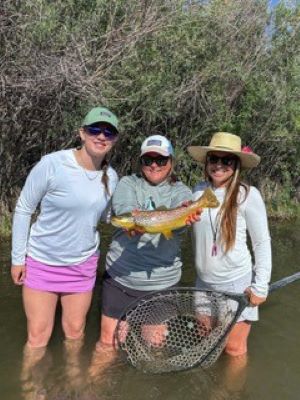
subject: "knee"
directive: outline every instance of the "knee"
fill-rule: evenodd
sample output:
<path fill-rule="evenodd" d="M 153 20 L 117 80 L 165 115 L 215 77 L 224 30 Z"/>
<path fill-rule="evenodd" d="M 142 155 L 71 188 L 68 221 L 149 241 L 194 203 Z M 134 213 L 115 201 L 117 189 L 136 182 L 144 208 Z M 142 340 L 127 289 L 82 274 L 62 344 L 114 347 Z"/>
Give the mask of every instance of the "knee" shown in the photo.
<path fill-rule="evenodd" d="M 66 338 L 69 339 L 79 339 L 83 336 L 85 327 L 85 322 L 83 321 L 63 321 L 62 324 L 64 333 Z"/>
<path fill-rule="evenodd" d="M 251 325 L 248 321 L 244 321 L 236 323 L 229 335 L 225 348 L 225 353 L 231 356 L 241 356 L 246 354 L 247 352 L 247 343 L 249 332 L 250 334 Z"/>
<path fill-rule="evenodd" d="M 226 345 L 225 348 L 225 352 L 227 355 L 234 356 L 241 356 L 247 354 L 247 341 L 236 342 L 232 340 L 229 340 Z"/>
<path fill-rule="evenodd" d="M 98 343 L 99 343 L 105 347 L 114 347 L 116 343 L 115 332 L 116 327 L 117 323 L 117 320 L 111 317 L 109 317 L 102 315 L 101 319 L 101 323 L 100 336 Z"/>
<path fill-rule="evenodd" d="M 115 343 L 115 338 L 114 331 L 107 330 L 105 329 L 101 329 L 100 337 L 98 342 L 101 346 L 108 347 L 114 347 Z"/>
<path fill-rule="evenodd" d="M 31 326 L 28 331 L 28 336 L 27 343 L 28 347 L 33 348 L 38 348 L 47 346 L 48 343 L 52 332 L 52 327 L 45 325 L 37 325 L 35 326 Z"/>

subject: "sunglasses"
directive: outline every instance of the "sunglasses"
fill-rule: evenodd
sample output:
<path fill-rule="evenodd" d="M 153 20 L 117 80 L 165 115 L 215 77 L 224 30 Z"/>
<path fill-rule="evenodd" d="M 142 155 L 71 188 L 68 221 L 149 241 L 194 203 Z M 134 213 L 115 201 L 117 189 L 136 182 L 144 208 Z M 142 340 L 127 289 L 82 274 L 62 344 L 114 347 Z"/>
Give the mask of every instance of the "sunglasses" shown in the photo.
<path fill-rule="evenodd" d="M 85 126 L 84 128 L 88 134 L 92 136 L 96 136 L 102 133 L 105 137 L 105 138 L 109 140 L 113 140 L 117 135 L 117 132 L 114 130 L 107 127 L 99 127 L 89 126 Z"/>
<path fill-rule="evenodd" d="M 160 167 L 162 166 L 166 166 L 170 157 L 161 156 L 155 157 L 145 155 L 141 157 L 141 164 L 144 166 L 150 166 L 154 163 L 156 163 L 156 165 Z"/>
<path fill-rule="evenodd" d="M 228 167 L 232 166 L 236 163 L 237 159 L 237 157 L 233 156 L 224 156 L 208 155 L 207 157 L 207 161 L 211 164 L 216 164 L 220 161 L 223 166 L 228 166 Z"/>

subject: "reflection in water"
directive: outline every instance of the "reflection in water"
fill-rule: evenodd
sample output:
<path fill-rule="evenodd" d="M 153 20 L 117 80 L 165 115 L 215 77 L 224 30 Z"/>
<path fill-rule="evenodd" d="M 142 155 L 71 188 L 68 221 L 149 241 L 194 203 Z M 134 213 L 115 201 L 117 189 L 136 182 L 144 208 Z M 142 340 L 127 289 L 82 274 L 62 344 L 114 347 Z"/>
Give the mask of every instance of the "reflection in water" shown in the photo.
<path fill-rule="evenodd" d="M 222 372 L 218 380 L 212 389 L 210 400 L 236 400 L 240 399 L 245 398 L 244 393 L 244 387 L 246 382 L 247 376 L 247 370 L 248 356 L 244 355 L 232 357 L 233 356 L 223 355 L 223 365 Z"/>
<path fill-rule="evenodd" d="M 113 366 L 117 359 L 117 352 L 114 347 L 110 345 L 106 345 L 98 342 L 93 353 L 91 360 L 91 364 L 88 370 L 88 380 L 93 384 L 98 384 L 106 381 L 109 375 L 110 371 L 110 367 Z"/>
<path fill-rule="evenodd" d="M 23 353 L 23 362 L 20 379 L 21 383 L 22 396 L 24 400 L 46 400 L 46 390 L 44 386 L 45 382 L 45 377 L 49 368 L 51 365 L 51 356 L 49 352 L 50 351 L 46 351 L 46 347 L 38 348 L 31 348 L 25 345 Z"/>
<path fill-rule="evenodd" d="M 83 371 L 81 370 L 80 355 L 81 350 L 83 346 L 83 337 L 77 340 L 69 339 L 64 339 L 65 361 L 65 370 L 66 374 L 67 382 L 69 382 L 72 387 L 76 389 L 82 386 L 83 382 L 84 382 L 83 377 Z"/>

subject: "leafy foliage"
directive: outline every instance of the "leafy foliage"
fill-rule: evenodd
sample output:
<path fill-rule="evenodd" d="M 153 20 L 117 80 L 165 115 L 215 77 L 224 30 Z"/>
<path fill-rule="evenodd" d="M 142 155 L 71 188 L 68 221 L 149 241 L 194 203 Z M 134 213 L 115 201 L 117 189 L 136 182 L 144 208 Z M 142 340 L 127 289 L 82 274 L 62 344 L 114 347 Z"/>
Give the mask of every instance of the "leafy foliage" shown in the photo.
<path fill-rule="evenodd" d="M 108 105 L 122 120 L 122 130 L 118 147 L 112 156 L 112 162 L 121 175 L 131 171 L 140 145 L 145 136 L 155 132 L 166 134 L 175 144 L 178 158 L 177 167 L 180 177 L 189 184 L 194 184 L 201 172 L 189 157 L 185 149 L 189 144 L 207 144 L 213 132 L 223 130 L 240 134 L 244 144 L 250 145 L 263 159 L 260 167 L 248 175 L 249 180 L 259 185 L 270 202 L 281 202 L 281 188 L 287 195 L 283 202 L 294 200 L 296 188 L 300 186 L 299 139 L 300 124 L 299 107 L 299 17 L 300 5 L 288 6 L 282 0 L 273 12 L 268 9 L 267 1 L 237 0 L 186 1 L 150 0 L 143 2 L 88 0 L 51 1 L 47 0 L 3 0 L 0 11 L 0 71 L 1 85 L 0 112 L 2 124 L 0 135 L 0 201 L 11 209 L 18 192 L 29 170 L 43 154 L 77 144 L 76 132 L 84 115 L 93 105 Z"/>

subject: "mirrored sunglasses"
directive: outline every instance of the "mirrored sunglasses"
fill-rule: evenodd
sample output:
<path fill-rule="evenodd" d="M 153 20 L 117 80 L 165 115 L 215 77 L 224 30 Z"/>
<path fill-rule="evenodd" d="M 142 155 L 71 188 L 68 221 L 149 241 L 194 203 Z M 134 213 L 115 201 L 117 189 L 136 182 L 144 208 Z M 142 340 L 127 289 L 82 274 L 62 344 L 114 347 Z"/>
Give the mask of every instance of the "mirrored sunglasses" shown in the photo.
<path fill-rule="evenodd" d="M 228 167 L 232 166 L 236 163 L 237 159 L 237 157 L 235 156 L 222 156 L 212 155 L 208 155 L 207 157 L 207 161 L 211 164 L 216 164 L 220 161 L 223 166 L 228 166 Z"/>
<path fill-rule="evenodd" d="M 170 157 L 162 156 L 155 157 L 144 155 L 143 155 L 140 160 L 141 160 L 141 164 L 144 166 L 150 166 L 154 163 L 156 163 L 157 166 L 166 166 Z"/>
<path fill-rule="evenodd" d="M 92 136 L 96 136 L 102 133 L 105 137 L 105 138 L 109 140 L 113 140 L 117 135 L 117 132 L 114 130 L 107 127 L 99 127 L 89 126 L 85 126 L 84 128 L 88 134 Z"/>

